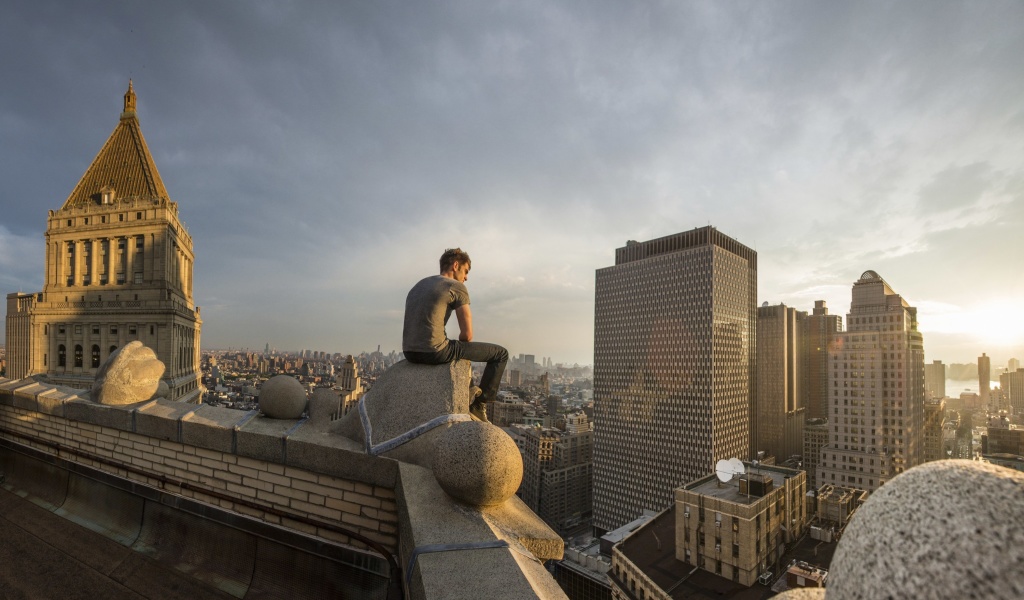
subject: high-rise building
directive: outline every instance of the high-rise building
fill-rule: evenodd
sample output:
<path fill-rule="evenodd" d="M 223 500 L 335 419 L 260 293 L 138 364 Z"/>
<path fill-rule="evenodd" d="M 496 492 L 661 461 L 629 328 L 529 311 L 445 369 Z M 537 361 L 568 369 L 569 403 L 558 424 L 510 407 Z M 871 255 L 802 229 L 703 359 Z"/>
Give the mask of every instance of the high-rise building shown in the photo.
<path fill-rule="evenodd" d="M 757 310 L 756 340 L 757 373 L 756 390 L 755 449 L 776 457 L 778 463 L 803 452 L 803 433 L 806 409 L 803 405 L 804 395 L 804 361 L 802 329 L 808 314 L 782 304 L 771 306 L 766 302 Z"/>
<path fill-rule="evenodd" d="M 874 271 L 866 271 L 853 286 L 850 312 L 847 317 L 847 331 L 839 335 L 839 343 L 831 362 L 830 437 L 828 446 L 822 449 L 818 484 L 835 484 L 873 491 L 889 479 L 924 461 L 923 436 L 924 408 L 923 341 L 917 326 L 916 308 L 912 307 Z"/>
<path fill-rule="evenodd" d="M 834 351 L 837 334 L 842 331 L 842 317 L 838 315 L 830 315 L 825 300 L 817 300 L 812 312 L 804 318 L 803 331 L 803 350 L 805 366 L 804 387 L 805 405 L 807 409 L 807 418 L 812 419 L 827 418 L 829 371 L 828 373 L 830 351 Z"/>
<path fill-rule="evenodd" d="M 828 445 L 829 436 L 827 419 L 808 419 L 804 429 L 803 468 L 807 475 L 808 489 L 817 489 L 817 474 L 822 448 Z"/>
<path fill-rule="evenodd" d="M 1024 369 L 1018 369 L 1011 372 L 1007 372 L 1000 375 L 1000 387 L 1009 404 L 1009 408 L 1013 415 L 1017 416 L 1024 415 Z"/>
<path fill-rule="evenodd" d="M 946 404 L 944 398 L 927 399 L 924 406 L 924 430 L 923 434 L 924 452 L 924 462 L 928 462 L 947 458 L 943 449 L 943 431 L 946 420 Z"/>
<path fill-rule="evenodd" d="M 1009 358 L 1008 363 L 1007 372 L 1013 372 L 1017 371 L 1020 367 L 1020 361 L 1015 358 Z"/>
<path fill-rule="evenodd" d="M 934 360 L 932 363 L 924 365 L 925 389 L 926 398 L 939 399 L 946 397 L 946 366 L 939 360 Z"/>
<path fill-rule="evenodd" d="M 991 390 L 990 382 L 991 372 L 991 360 L 984 352 L 978 359 L 979 398 L 983 406 L 987 406 L 989 402 L 989 398 Z"/>
<path fill-rule="evenodd" d="M 35 294 L 8 294 L 7 323 L 8 377 L 18 378 L 44 373 L 52 382 L 77 388 L 90 388 L 100 365 L 118 348 L 136 339 L 153 349 L 166 368 L 163 378 L 174 400 L 197 401 L 202 393 L 199 357 L 201 321 L 198 308 L 193 304 L 193 241 L 179 218 L 177 202 L 171 201 L 142 134 L 136 112 L 136 95 L 130 82 L 118 124 L 60 209 L 50 212 L 47 222 L 44 291 Z"/>
<path fill-rule="evenodd" d="M 644 510 L 659 511 L 671 503 L 674 488 L 712 472 L 718 458 L 745 458 L 750 455 L 754 397 L 757 253 L 710 226 L 641 243 L 633 241 L 616 250 L 615 265 L 596 271 L 595 302 L 594 408 L 595 418 L 594 467 L 594 524 L 598 532 L 612 530 L 639 517 Z"/>

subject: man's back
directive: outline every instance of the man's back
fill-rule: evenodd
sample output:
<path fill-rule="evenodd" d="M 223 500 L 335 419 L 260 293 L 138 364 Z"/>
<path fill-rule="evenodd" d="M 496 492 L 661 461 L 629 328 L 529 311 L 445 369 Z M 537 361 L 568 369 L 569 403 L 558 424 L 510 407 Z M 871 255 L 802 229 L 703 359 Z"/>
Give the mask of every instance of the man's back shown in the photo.
<path fill-rule="evenodd" d="M 448 343 L 445 326 L 453 310 L 470 302 L 468 290 L 464 284 L 454 279 L 440 275 L 423 278 L 407 294 L 403 335 L 403 352 L 437 352 L 444 349 Z"/>

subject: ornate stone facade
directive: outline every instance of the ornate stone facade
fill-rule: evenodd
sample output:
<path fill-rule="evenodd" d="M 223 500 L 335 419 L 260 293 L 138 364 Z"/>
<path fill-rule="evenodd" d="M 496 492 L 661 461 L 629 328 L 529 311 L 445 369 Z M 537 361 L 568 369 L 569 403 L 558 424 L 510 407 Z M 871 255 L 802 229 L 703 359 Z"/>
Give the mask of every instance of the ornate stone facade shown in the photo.
<path fill-rule="evenodd" d="M 18 378 L 42 373 L 55 383 L 88 390 L 98 369 L 116 349 L 136 339 L 154 350 L 167 369 L 163 377 L 174 400 L 196 401 L 202 396 L 199 369 L 200 314 L 193 301 L 193 243 L 179 217 L 177 203 L 171 201 L 143 137 L 136 114 L 136 96 L 130 83 L 118 125 L 60 209 L 49 211 L 46 235 L 46 266 L 44 291 L 35 294 L 8 294 L 7 323 L 8 375 Z"/>

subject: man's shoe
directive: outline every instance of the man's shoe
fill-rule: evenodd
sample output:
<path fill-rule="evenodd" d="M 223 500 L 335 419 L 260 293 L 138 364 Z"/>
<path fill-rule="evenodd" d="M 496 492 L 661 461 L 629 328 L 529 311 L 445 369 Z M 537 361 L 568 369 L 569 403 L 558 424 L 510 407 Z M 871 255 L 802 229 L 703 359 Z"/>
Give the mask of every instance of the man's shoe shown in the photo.
<path fill-rule="evenodd" d="M 489 422 L 486 413 L 486 401 L 478 400 L 470 404 L 469 413 L 479 420 L 485 422 Z"/>

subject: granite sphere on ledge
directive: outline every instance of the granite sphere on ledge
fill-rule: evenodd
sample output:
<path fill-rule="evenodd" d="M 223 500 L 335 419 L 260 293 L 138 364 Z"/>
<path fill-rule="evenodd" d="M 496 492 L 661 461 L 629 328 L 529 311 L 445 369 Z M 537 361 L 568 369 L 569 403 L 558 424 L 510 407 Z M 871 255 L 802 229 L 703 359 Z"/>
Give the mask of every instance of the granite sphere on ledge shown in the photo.
<path fill-rule="evenodd" d="M 286 375 L 278 375 L 271 378 L 262 385 L 259 396 L 259 408 L 265 416 L 276 419 L 299 419 L 306 408 L 307 400 L 306 391 L 300 382 L 293 377 Z"/>
<path fill-rule="evenodd" d="M 456 424 L 443 431 L 436 441 L 433 469 L 435 477 L 443 490 L 457 500 L 476 506 L 491 506 L 501 504 L 514 495 L 523 478 L 523 462 L 516 443 L 501 429 L 487 422 L 471 421 Z"/>
<path fill-rule="evenodd" d="M 1024 598 L 1024 574 L 1019 566 L 1024 562 L 1024 473 L 990 464 L 964 460 L 940 460 L 912 468 L 879 488 L 855 514 L 838 545 L 831 567 L 826 595 L 829 600 L 884 598 Z"/>

